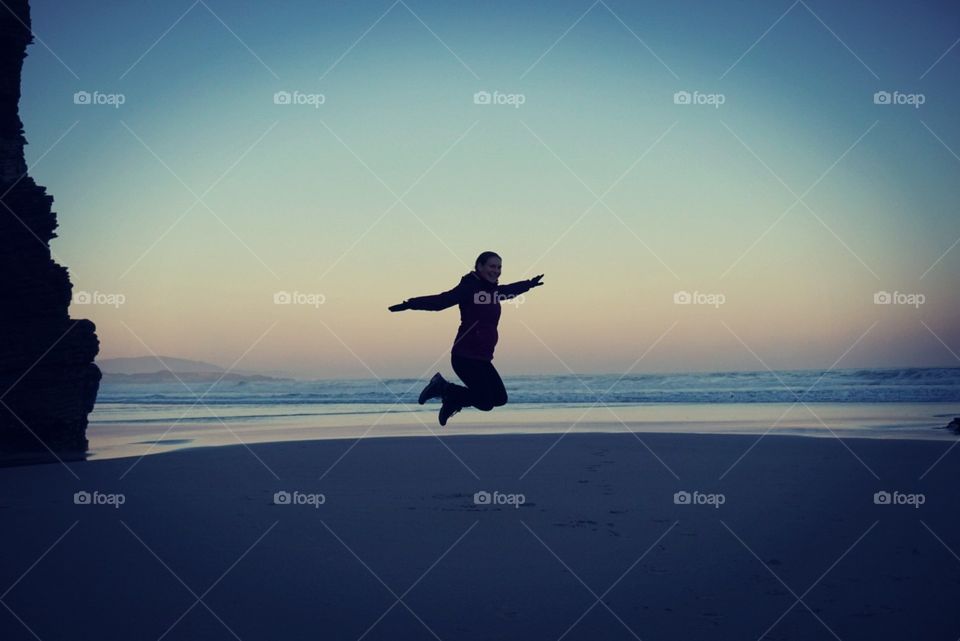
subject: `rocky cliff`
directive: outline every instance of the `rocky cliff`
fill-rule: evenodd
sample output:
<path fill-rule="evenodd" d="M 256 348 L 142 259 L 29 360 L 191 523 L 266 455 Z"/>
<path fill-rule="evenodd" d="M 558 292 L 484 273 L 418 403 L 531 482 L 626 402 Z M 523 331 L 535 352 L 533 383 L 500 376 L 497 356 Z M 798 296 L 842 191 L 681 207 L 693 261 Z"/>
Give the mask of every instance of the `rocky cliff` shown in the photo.
<path fill-rule="evenodd" d="M 27 47 L 32 41 L 28 0 L 5 0 L 6 7 L 0 11 L 0 454 L 55 453 L 65 456 L 86 450 L 87 415 L 93 408 L 101 375 L 93 360 L 100 347 L 92 321 L 68 318 L 72 288 L 67 269 L 52 260 L 49 244 L 58 226 L 56 215 L 52 210 L 53 198 L 28 175 L 24 155 L 25 138 L 19 112 L 21 74 Z"/>

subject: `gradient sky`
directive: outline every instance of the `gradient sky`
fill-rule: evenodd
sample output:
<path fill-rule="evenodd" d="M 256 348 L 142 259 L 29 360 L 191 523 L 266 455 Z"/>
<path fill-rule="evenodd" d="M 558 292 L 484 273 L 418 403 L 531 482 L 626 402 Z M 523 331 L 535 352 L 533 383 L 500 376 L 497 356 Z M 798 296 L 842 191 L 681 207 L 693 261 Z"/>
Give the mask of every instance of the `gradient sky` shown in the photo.
<path fill-rule="evenodd" d="M 832 367 L 958 365 L 960 346 L 958 213 L 960 61 L 960 10 L 935 2 L 624 2 L 433 2 L 75 1 L 32 0 L 35 41 L 25 62 L 21 105 L 32 175 L 54 195 L 61 233 L 51 246 L 79 291 L 124 295 L 123 305 L 73 304 L 71 314 L 97 323 L 103 358 L 157 353 L 252 369 L 321 377 L 413 377 L 450 369 L 447 353 L 459 322 L 458 311 L 389 313 L 387 305 L 453 287 L 483 249 L 503 255 L 503 283 L 545 273 L 544 284 L 517 307 L 505 306 L 495 362 L 503 373 L 663 371 Z M 324 94 L 320 107 L 273 104 L 276 91 Z M 724 294 L 722 306 L 673 304 L 680 290 Z M 123 106 L 73 104 L 76 91 L 124 94 Z M 873 104 L 876 91 L 924 94 L 923 106 Z M 473 104 L 477 90 L 524 95 L 523 106 Z M 923 305 L 875 305 L 878 290 L 925 295 Z M 323 305 L 275 305 L 277 291 L 323 294 Z M 674 104 L 676 91 L 724 95 L 722 106 Z"/>

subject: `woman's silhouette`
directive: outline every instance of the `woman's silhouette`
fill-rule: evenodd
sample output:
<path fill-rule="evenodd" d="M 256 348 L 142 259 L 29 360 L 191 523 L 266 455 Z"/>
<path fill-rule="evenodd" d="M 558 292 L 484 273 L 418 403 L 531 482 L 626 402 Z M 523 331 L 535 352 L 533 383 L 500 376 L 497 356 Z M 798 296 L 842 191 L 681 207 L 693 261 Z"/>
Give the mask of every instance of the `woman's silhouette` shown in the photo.
<path fill-rule="evenodd" d="M 485 412 L 507 403 L 508 397 L 502 380 L 492 363 L 494 349 L 498 339 L 497 327 L 501 313 L 500 302 L 514 297 L 542 284 L 543 274 L 530 279 L 501 286 L 497 285 L 501 270 L 501 257 L 494 252 L 486 251 L 477 256 L 474 271 L 463 276 L 457 286 L 440 294 L 410 298 L 387 309 L 393 312 L 411 309 L 418 310 L 439 311 L 459 304 L 461 320 L 451 352 L 451 365 L 466 387 L 446 381 L 438 371 L 419 395 L 419 403 L 423 404 L 429 399 L 440 397 L 443 401 L 438 416 L 440 425 L 444 426 L 451 415 L 470 405 Z"/>

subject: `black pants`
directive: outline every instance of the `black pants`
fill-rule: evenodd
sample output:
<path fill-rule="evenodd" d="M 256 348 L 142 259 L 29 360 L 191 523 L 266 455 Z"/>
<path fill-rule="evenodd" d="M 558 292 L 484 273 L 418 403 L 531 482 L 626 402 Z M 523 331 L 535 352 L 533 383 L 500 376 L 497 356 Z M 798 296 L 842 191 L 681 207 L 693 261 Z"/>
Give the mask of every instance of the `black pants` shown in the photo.
<path fill-rule="evenodd" d="M 483 411 L 491 411 L 494 407 L 506 405 L 508 398 L 503 382 L 492 362 L 453 355 L 451 355 L 451 363 L 454 370 L 466 387 L 451 382 L 444 397 L 444 402 L 448 402 L 462 409 L 471 406 Z"/>

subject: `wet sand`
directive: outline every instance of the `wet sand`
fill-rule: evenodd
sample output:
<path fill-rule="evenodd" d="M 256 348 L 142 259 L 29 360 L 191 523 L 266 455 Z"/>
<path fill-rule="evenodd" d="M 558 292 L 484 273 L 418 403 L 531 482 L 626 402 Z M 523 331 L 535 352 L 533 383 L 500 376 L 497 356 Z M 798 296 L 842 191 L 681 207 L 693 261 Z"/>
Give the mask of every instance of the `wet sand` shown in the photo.
<path fill-rule="evenodd" d="M 0 639 L 25 639 L 472 639 L 954 639 L 960 636 L 960 613 L 954 605 L 960 578 L 960 502 L 956 497 L 960 450 L 949 442 L 738 435 L 578 433 L 552 434 L 322 440 L 197 448 L 154 455 L 0 469 L 3 550 L 18 550 L 1 564 Z M 877 491 L 889 491 L 892 504 L 874 503 Z M 74 503 L 76 492 L 89 492 L 89 502 Z"/>

